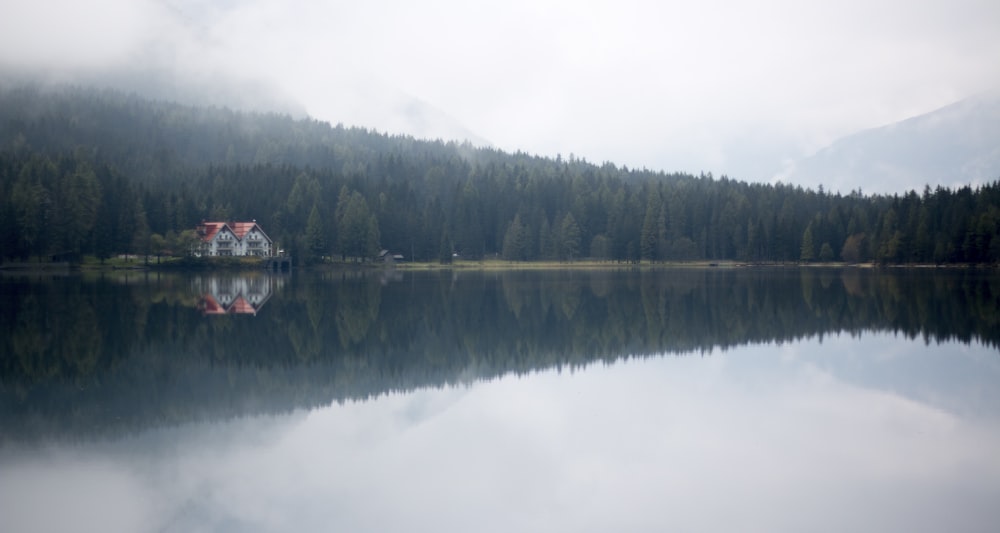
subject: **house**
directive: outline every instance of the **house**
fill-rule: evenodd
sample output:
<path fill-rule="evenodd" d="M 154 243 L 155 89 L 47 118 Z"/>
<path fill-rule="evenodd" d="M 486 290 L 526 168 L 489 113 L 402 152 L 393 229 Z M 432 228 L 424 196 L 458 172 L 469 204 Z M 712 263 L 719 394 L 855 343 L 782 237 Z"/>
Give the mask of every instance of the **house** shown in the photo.
<path fill-rule="evenodd" d="M 219 256 L 254 256 L 267 257 L 272 255 L 272 241 L 255 221 L 248 222 L 202 222 L 196 230 L 202 242 L 195 255 L 212 257 Z"/>

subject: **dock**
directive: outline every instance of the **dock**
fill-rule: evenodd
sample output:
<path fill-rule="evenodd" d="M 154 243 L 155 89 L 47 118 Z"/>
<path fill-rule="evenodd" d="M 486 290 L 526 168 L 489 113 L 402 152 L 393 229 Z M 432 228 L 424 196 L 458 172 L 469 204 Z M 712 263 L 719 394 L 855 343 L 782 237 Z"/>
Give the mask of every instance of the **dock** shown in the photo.
<path fill-rule="evenodd" d="M 270 272 L 290 272 L 292 268 L 292 261 L 291 257 L 285 256 L 281 256 L 277 257 L 269 257 L 264 263 L 264 268 Z"/>

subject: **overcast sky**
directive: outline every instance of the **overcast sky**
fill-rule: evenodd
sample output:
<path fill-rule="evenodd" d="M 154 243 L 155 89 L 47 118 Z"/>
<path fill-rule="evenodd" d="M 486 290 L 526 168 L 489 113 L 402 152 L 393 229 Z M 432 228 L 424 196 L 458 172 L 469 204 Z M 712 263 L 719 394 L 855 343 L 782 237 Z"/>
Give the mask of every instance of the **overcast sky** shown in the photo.
<path fill-rule="evenodd" d="M 318 119 L 425 137 L 468 136 L 505 150 L 568 156 L 668 171 L 709 172 L 750 180 L 770 180 L 787 159 L 809 154 L 841 136 L 927 112 L 976 93 L 1000 88 L 1000 1 L 986 0 L 697 1 L 546 2 L 539 0 L 470 1 L 140 0 L 0 0 L 0 66 L 8 70 L 29 68 L 61 73 L 106 72 L 133 68 L 166 70 L 178 80 L 213 80 L 228 76 L 273 89 Z"/>

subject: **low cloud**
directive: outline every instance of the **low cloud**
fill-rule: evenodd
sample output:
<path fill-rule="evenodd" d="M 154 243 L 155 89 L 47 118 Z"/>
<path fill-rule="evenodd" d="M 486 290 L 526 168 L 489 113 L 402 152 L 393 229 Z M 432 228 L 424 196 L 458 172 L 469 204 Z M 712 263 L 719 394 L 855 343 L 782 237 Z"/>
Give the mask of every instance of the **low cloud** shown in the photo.
<path fill-rule="evenodd" d="M 161 73 L 156 85 L 199 83 L 196 92 L 215 100 L 242 97 L 253 105 L 297 109 L 323 120 L 427 137 L 472 137 L 502 148 L 550 155 L 571 153 L 589 160 L 672 171 L 725 173 L 737 178 L 765 180 L 781 171 L 782 161 L 808 155 L 843 135 L 921 114 L 1000 83 L 1000 42 L 995 37 L 1000 3 L 977 0 L 956 2 L 848 1 L 833 5 L 772 0 L 750 4 L 731 0 L 706 3 L 627 1 L 588 3 L 585 8 L 574 2 L 510 2 L 486 4 L 444 0 L 417 3 L 389 0 L 360 3 L 263 0 L 105 0 L 83 3 L 60 0 L 43 4 L 17 0 L 0 7 L 0 66 L 51 73 L 142 71 Z"/>

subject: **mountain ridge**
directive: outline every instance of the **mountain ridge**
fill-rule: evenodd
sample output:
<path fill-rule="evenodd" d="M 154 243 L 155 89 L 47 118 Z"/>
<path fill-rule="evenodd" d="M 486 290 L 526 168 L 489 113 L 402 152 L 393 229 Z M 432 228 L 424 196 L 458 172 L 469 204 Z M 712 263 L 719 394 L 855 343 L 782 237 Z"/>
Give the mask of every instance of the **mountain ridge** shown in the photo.
<path fill-rule="evenodd" d="M 921 183 L 932 188 L 939 186 L 957 188 L 967 185 L 976 187 L 1000 178 L 1000 91 L 988 91 L 953 103 L 930 112 L 886 125 L 865 130 L 843 137 L 812 155 L 797 161 L 783 179 L 793 183 L 823 183 L 827 190 L 845 193 L 859 189 L 866 193 L 889 194 L 910 190 L 913 183 Z"/>

